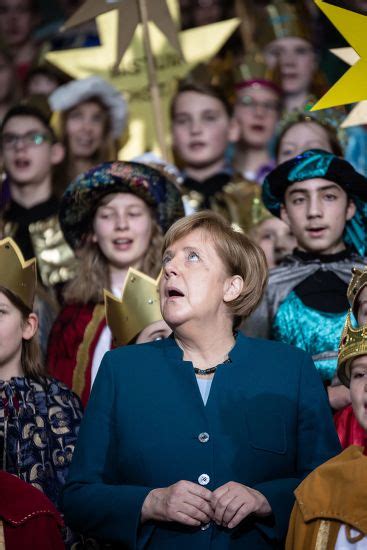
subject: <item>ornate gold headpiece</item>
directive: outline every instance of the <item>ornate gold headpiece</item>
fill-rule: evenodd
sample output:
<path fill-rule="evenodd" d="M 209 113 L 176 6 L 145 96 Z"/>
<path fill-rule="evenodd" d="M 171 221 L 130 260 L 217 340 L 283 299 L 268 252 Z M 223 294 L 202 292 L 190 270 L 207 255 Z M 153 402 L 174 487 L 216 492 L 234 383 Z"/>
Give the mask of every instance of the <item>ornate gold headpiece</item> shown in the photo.
<path fill-rule="evenodd" d="M 293 4 L 280 0 L 274 0 L 265 7 L 265 18 L 258 22 L 259 34 L 257 41 L 260 46 L 264 47 L 271 42 L 279 38 L 292 37 L 298 37 L 312 42 L 311 25 L 307 24 L 308 20 L 305 8 L 299 0 Z"/>
<path fill-rule="evenodd" d="M 121 299 L 116 298 L 113 294 L 104 289 L 105 308 L 107 323 L 112 333 L 114 346 L 119 346 L 126 345 L 134 339 L 145 327 L 154 322 L 161 320 L 160 304 L 158 292 L 158 285 L 160 276 L 155 280 L 143 273 L 130 267 L 128 271 L 124 285 Z"/>
<path fill-rule="evenodd" d="M 280 93 L 280 89 L 279 82 L 277 82 L 276 73 L 274 69 L 269 68 L 265 61 L 263 54 L 257 49 L 251 49 L 244 57 L 243 62 L 236 68 L 234 76 L 236 89 L 240 89 L 241 85 L 246 85 L 246 83 L 256 82 L 257 81 L 274 88 Z"/>
<path fill-rule="evenodd" d="M 33 309 L 33 304 L 37 280 L 36 267 L 36 260 L 33 258 L 27 261 L 25 261 L 21 252 L 18 246 L 10 237 L 0 240 L 0 285 L 10 291 L 19 298 L 29 309 Z"/>
<path fill-rule="evenodd" d="M 350 383 L 350 366 L 353 359 L 361 355 L 367 354 L 367 325 L 361 327 L 353 328 L 351 322 L 351 311 L 349 311 L 346 320 L 343 330 L 339 346 L 338 357 L 338 376 L 342 383 L 348 387 Z"/>
<path fill-rule="evenodd" d="M 271 218 L 272 214 L 266 209 L 262 201 L 261 194 L 261 186 L 256 182 L 241 180 L 240 182 L 235 181 L 226 185 L 225 188 L 212 208 L 231 220 L 234 225 L 246 233 L 266 219 Z"/>
<path fill-rule="evenodd" d="M 357 298 L 362 289 L 367 285 L 367 266 L 365 269 L 361 269 L 354 267 L 352 269 L 352 277 L 347 290 L 347 297 L 351 308 L 356 317 L 357 311 Z"/>

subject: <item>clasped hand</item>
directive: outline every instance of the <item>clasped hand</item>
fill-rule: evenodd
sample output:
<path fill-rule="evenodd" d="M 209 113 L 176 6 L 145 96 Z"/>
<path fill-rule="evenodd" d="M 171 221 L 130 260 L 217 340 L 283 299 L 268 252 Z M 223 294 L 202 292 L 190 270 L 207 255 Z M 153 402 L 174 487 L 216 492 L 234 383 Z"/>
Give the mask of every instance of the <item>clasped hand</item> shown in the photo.
<path fill-rule="evenodd" d="M 142 523 L 149 520 L 173 521 L 192 526 L 197 526 L 213 521 L 218 525 L 230 528 L 234 528 L 250 514 L 265 516 L 271 514 L 271 509 L 266 497 L 256 490 L 236 482 L 229 482 L 212 492 L 206 488 L 189 481 L 180 481 L 170 486 L 152 490 L 145 499 L 142 509 L 141 518 Z"/>

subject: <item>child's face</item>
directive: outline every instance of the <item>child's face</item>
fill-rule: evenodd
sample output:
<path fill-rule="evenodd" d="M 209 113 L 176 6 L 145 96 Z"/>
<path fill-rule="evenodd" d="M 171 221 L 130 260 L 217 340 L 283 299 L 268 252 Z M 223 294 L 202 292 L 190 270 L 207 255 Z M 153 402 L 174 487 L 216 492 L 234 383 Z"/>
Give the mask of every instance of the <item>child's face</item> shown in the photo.
<path fill-rule="evenodd" d="M 240 130 L 240 141 L 248 146 L 258 148 L 263 148 L 267 147 L 274 134 L 276 125 L 279 117 L 279 99 L 276 92 L 263 86 L 248 86 L 238 91 L 235 112 L 235 116 L 239 124 Z"/>
<path fill-rule="evenodd" d="M 107 115 L 105 109 L 95 101 L 85 101 L 70 110 L 67 116 L 65 127 L 65 131 L 67 138 L 68 144 L 71 154 L 74 158 L 89 159 L 95 155 L 98 150 L 102 147 L 105 138 L 106 120 Z"/>
<path fill-rule="evenodd" d="M 353 410 L 357 420 L 364 430 L 367 430 L 367 355 L 361 355 L 353 360 L 351 367 L 350 392 Z"/>
<path fill-rule="evenodd" d="M 10 63 L 0 52 L 0 103 L 9 100 L 11 92 L 15 84 L 14 79 L 14 74 Z"/>
<path fill-rule="evenodd" d="M 238 129 L 233 120 L 229 117 L 223 104 L 219 99 L 193 91 L 181 92 L 176 99 L 172 124 L 173 146 L 176 152 L 184 163 L 185 167 L 206 168 L 225 160 L 225 152 L 229 141 L 236 140 Z"/>
<path fill-rule="evenodd" d="M 332 152 L 331 144 L 326 130 L 320 124 L 313 122 L 300 122 L 291 126 L 284 134 L 279 145 L 278 159 L 278 163 L 284 162 L 310 149 L 321 149 L 325 151 Z"/>
<path fill-rule="evenodd" d="M 286 255 L 291 254 L 296 245 L 296 241 L 290 230 L 289 226 L 281 220 L 275 217 L 273 217 L 263 221 L 254 228 L 250 235 L 253 239 L 264 251 L 267 261 L 268 267 L 272 268 L 279 264 Z"/>
<path fill-rule="evenodd" d="M 36 22 L 35 15 L 31 12 L 30 0 L 0 0 L 0 32 L 6 43 L 6 44 L 12 48 L 21 47 L 27 42 L 30 37 Z"/>
<path fill-rule="evenodd" d="M 338 185 L 331 181 L 320 178 L 315 178 L 294 183 L 287 188 L 285 195 L 285 203 L 281 211 L 282 218 L 290 227 L 297 240 L 299 250 L 321 254 L 333 254 L 344 250 L 343 234 L 346 221 L 352 218 L 355 212 L 355 204 L 349 200 L 344 190 Z"/>
<path fill-rule="evenodd" d="M 27 88 L 27 94 L 30 95 L 43 94 L 41 95 L 49 96 L 58 86 L 57 80 L 46 74 L 38 73 L 40 74 L 36 74 L 29 80 Z"/>
<path fill-rule="evenodd" d="M 281 86 L 285 94 L 296 94 L 309 92 L 313 76 L 317 66 L 315 53 L 311 44 L 302 38 L 294 37 L 284 37 L 272 41 L 266 48 L 264 53 L 267 64 L 272 68 L 279 66 L 281 82 Z"/>
<path fill-rule="evenodd" d="M 1 377 L 1 368 L 12 364 L 16 367 L 20 362 L 22 345 L 22 341 L 24 329 L 22 321 L 22 317 L 20 312 L 1 291 L 0 293 L 0 379 Z"/>
<path fill-rule="evenodd" d="M 360 292 L 358 298 L 358 312 L 357 317 L 359 327 L 360 326 L 367 324 L 367 286 L 365 286 Z"/>
<path fill-rule="evenodd" d="M 61 146 L 52 145 L 50 133 L 40 120 L 35 117 L 26 115 L 19 115 L 11 118 L 7 121 L 3 129 L 2 136 L 2 153 L 5 170 L 13 183 L 20 185 L 36 184 L 41 182 L 50 174 L 53 164 L 59 162 L 58 150 L 56 148 Z M 37 144 L 32 140 L 32 136 L 38 134 L 44 138 L 42 142 Z M 13 139 L 14 143 L 10 143 Z"/>
<path fill-rule="evenodd" d="M 93 242 L 97 243 L 102 252 L 112 268 L 119 269 L 126 269 L 130 266 L 139 268 L 149 248 L 152 232 L 152 217 L 149 208 L 145 202 L 135 195 L 128 193 L 119 193 L 108 195 L 97 209 L 93 223 Z"/>

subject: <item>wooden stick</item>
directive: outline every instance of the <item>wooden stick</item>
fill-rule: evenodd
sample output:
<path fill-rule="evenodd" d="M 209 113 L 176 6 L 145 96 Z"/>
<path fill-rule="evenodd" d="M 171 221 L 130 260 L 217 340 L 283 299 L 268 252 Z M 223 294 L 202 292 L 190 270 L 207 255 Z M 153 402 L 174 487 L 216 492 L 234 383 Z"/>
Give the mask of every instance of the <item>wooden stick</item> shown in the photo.
<path fill-rule="evenodd" d="M 145 51 L 147 59 L 147 63 L 149 82 L 150 91 L 152 99 L 154 119 L 158 143 L 161 150 L 161 153 L 164 160 L 168 160 L 168 155 L 165 138 L 162 107 L 157 78 L 157 74 L 152 51 L 149 33 L 148 21 L 148 13 L 146 0 L 138 0 L 138 3 L 141 21 L 143 29 L 143 38 Z"/>

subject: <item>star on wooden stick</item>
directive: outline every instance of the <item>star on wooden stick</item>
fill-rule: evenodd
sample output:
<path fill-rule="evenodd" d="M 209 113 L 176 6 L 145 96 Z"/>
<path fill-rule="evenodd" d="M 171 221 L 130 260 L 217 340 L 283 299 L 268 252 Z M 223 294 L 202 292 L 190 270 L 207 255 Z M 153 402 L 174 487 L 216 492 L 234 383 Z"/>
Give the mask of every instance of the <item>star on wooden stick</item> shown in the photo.
<path fill-rule="evenodd" d="M 129 159 L 148 150 L 161 154 L 153 131 L 152 108 L 141 27 L 138 27 L 117 71 L 110 70 L 114 67 L 117 36 L 118 12 L 115 10 L 97 17 L 96 21 L 101 42 L 101 46 L 48 52 L 45 58 L 74 78 L 84 78 L 91 75 L 99 75 L 119 90 L 126 96 L 129 107 L 129 137 L 127 143 L 120 152 L 119 158 Z M 196 64 L 208 62 L 220 49 L 239 25 L 240 21 L 236 18 L 179 32 L 179 39 L 184 55 L 184 60 L 157 28 L 153 24 L 151 30 L 151 38 L 157 71 L 157 76 L 163 107 L 164 124 L 167 137 L 169 133 L 169 107 L 177 79 L 183 78 Z"/>
<path fill-rule="evenodd" d="M 68 20 L 63 27 L 64 30 L 71 28 L 93 19 L 103 14 L 116 10 L 118 11 L 118 28 L 116 48 L 115 68 L 119 66 L 120 62 L 126 51 L 132 39 L 136 29 L 141 20 L 141 16 L 137 0 L 87 0 Z M 148 0 L 147 5 L 148 19 L 156 25 L 174 48 L 182 55 L 181 47 L 178 38 L 176 26 L 166 2 L 166 0 Z"/>

